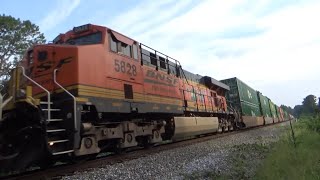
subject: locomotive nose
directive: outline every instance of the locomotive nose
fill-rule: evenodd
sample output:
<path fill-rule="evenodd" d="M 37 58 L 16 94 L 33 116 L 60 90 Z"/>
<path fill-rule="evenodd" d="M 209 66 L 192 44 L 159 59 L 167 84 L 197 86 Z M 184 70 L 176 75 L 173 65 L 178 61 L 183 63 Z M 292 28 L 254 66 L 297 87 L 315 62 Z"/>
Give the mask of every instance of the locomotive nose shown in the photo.
<path fill-rule="evenodd" d="M 49 72 L 53 72 L 54 69 L 58 69 L 65 65 L 70 63 L 71 61 L 75 59 L 77 54 L 78 48 L 75 46 L 60 46 L 44 45 L 41 45 L 34 47 L 34 49 L 29 51 L 28 56 L 28 62 L 29 66 L 33 71 L 35 77 L 45 75 L 49 73 Z"/>

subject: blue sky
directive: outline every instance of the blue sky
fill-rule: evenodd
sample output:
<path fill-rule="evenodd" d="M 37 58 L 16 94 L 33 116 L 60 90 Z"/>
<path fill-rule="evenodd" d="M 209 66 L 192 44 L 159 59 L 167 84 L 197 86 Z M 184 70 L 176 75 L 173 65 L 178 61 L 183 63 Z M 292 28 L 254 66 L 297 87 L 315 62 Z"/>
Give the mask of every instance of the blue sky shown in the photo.
<path fill-rule="evenodd" d="M 283 104 L 293 106 L 300 103 L 309 93 L 320 97 L 320 26 L 318 22 L 320 15 L 320 1 L 314 0 L 231 0 L 227 1 L 215 0 L 166 0 L 162 1 L 138 0 L 117 1 L 113 0 L 72 0 L 38 1 L 34 0 L 24 1 L 2 0 L 0 9 L 0 13 L 31 21 L 39 25 L 40 29 L 50 41 L 57 35 L 67 31 L 78 25 L 89 23 L 107 26 L 154 48 L 179 60 L 184 68 L 198 74 L 211 76 L 217 79 L 223 79 L 237 76 L 251 86 L 270 98 L 278 105 Z"/>

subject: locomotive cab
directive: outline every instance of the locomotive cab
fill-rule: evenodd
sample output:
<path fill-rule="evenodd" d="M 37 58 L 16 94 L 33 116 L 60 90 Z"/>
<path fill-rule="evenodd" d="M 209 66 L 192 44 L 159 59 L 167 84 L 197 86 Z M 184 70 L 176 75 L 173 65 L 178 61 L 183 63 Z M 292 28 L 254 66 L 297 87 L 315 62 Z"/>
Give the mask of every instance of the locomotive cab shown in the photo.
<path fill-rule="evenodd" d="M 3 115 L 0 121 L 0 166 L 7 168 L 23 168 L 32 164 L 41 161 L 46 163 L 48 155 L 62 155 L 72 153 L 75 147 L 79 147 L 80 141 L 79 137 L 80 129 L 79 121 L 76 116 L 80 113 L 75 110 L 81 107 L 76 98 L 78 94 L 77 90 L 68 91 L 65 87 L 77 84 L 79 78 L 78 71 L 79 54 L 82 52 L 80 45 L 84 45 L 103 46 L 105 35 L 104 28 L 98 27 L 93 28 L 91 25 L 77 27 L 65 34 L 59 35 L 55 40 L 53 44 L 37 45 L 28 50 L 18 67 L 12 70 L 11 77 L 8 87 L 8 91 L 0 109 Z"/>

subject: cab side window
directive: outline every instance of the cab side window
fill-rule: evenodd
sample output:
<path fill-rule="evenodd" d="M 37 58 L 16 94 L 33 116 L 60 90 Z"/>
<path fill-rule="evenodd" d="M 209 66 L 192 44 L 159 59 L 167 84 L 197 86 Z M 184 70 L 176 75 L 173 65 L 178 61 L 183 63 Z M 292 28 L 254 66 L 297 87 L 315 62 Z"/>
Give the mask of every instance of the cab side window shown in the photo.
<path fill-rule="evenodd" d="M 131 57 L 131 47 L 128 45 L 119 41 L 117 44 L 118 46 L 117 50 L 119 50 L 116 52 L 121 53 L 129 57 Z"/>
<path fill-rule="evenodd" d="M 110 46 L 112 51 L 114 52 L 118 52 L 117 49 L 117 41 L 114 37 L 113 38 L 111 34 L 110 39 Z"/>
<path fill-rule="evenodd" d="M 110 47 L 111 51 L 121 54 L 122 54 L 131 58 L 138 59 L 138 49 L 136 44 L 134 43 L 131 45 L 125 44 L 127 43 L 122 42 L 117 39 L 116 38 L 111 32 L 109 35 L 110 43 Z"/>
<path fill-rule="evenodd" d="M 136 44 L 133 44 L 132 48 L 133 50 L 133 57 L 134 59 L 138 59 L 138 48 Z"/>

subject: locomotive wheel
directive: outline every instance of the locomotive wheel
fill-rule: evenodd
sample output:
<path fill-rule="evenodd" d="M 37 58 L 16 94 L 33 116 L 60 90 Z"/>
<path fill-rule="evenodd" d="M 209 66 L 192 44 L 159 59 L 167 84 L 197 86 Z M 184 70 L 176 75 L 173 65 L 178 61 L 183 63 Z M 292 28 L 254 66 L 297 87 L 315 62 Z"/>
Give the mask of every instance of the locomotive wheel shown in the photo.
<path fill-rule="evenodd" d="M 4 114 L 4 117 L 0 123 L 0 169 L 11 170 L 22 170 L 33 164 L 38 164 L 42 161 L 46 159 L 46 148 L 45 135 L 41 126 L 41 117 L 37 109 L 28 105 L 24 104 L 19 104 L 16 109 L 13 110 Z"/>
<path fill-rule="evenodd" d="M 150 138 L 152 137 L 146 136 L 144 138 L 143 136 L 140 140 L 140 146 L 141 146 L 147 149 L 151 148 L 155 145 L 152 143 L 150 143 Z"/>
<path fill-rule="evenodd" d="M 28 127 L 23 129 L 22 129 L 16 134 L 12 137 L 1 142 L 5 143 L 1 145 L 0 156 L 0 164 L 5 165 L 4 169 L 8 169 L 9 170 L 13 169 L 18 170 L 22 170 L 39 160 L 43 157 L 44 147 L 43 148 L 44 143 L 41 139 L 41 131 L 37 128 Z"/>

